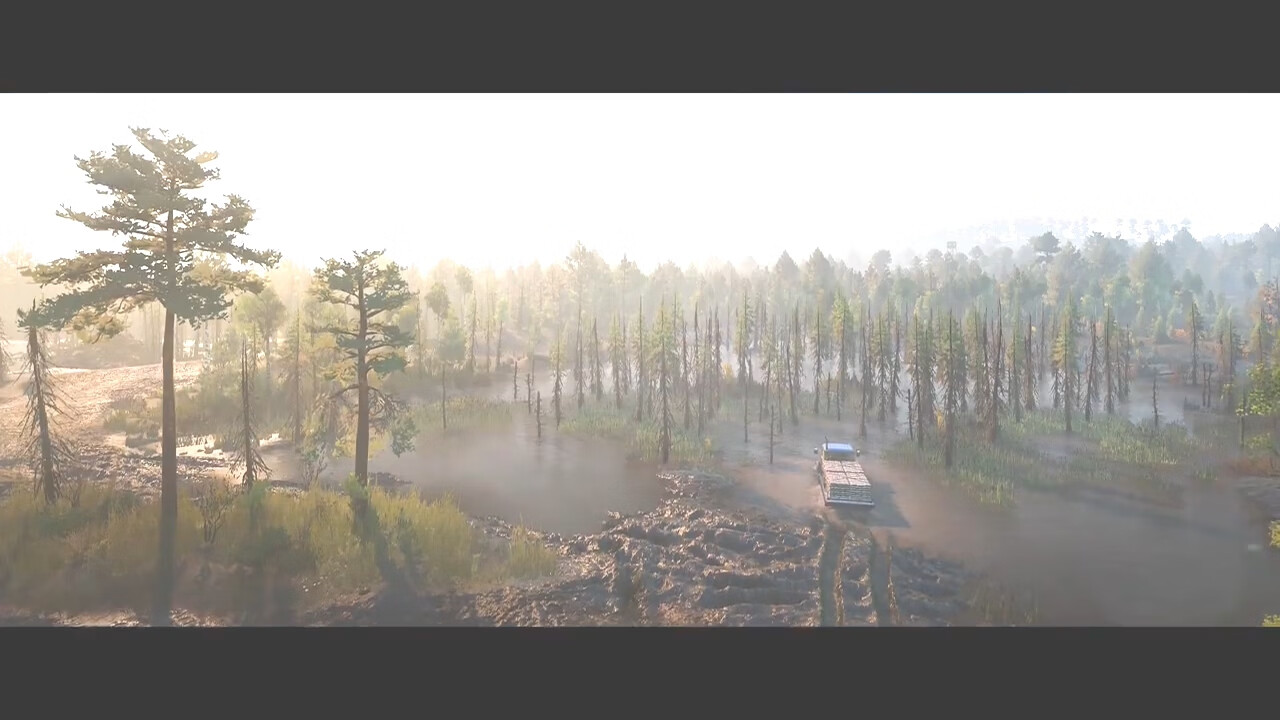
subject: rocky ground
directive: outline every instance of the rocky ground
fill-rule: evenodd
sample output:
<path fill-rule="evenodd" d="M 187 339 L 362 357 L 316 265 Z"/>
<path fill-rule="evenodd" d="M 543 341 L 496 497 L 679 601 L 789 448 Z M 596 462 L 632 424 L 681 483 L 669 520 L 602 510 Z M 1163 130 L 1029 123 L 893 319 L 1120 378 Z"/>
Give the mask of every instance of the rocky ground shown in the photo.
<path fill-rule="evenodd" d="M 855 537 L 839 524 L 815 515 L 803 524 L 768 516 L 757 510 L 733 509 L 733 482 L 715 475 L 683 473 L 666 476 L 671 495 L 657 510 L 626 516 L 611 516 L 597 534 L 569 537 L 541 536 L 560 556 L 560 573 L 551 580 L 473 593 L 456 593 L 409 601 L 375 591 L 312 614 L 303 621 L 313 625 L 371 625 L 584 626 L 615 625 L 750 626 L 887 625 L 895 624 L 946 625 L 964 610 L 964 588 L 968 578 L 953 564 L 928 559 L 913 551 L 896 551 L 892 561 L 893 592 L 887 585 L 888 573 L 872 572 L 878 545 L 869 535 Z M 496 539 L 510 537 L 511 527 L 498 519 L 481 521 L 485 534 Z M 886 606 L 896 603 L 896 612 L 878 612 L 873 596 L 886 598 Z M 842 610 L 829 607 L 838 595 L 846 599 Z M 842 592 L 829 592 L 838 576 Z"/>
<path fill-rule="evenodd" d="M 670 494 L 660 507 L 649 512 L 607 518 L 599 533 L 569 537 L 534 533 L 560 555 L 558 574 L 550 579 L 475 592 L 405 597 L 378 588 L 297 619 L 302 624 L 317 626 L 371 625 L 552 626 L 688 626 L 947 625 L 965 611 L 964 590 L 968 578 L 957 566 L 906 550 L 893 550 L 891 561 L 873 537 L 816 514 L 803 523 L 771 517 L 756 509 L 734 509 L 734 482 L 716 475 L 684 473 L 665 476 Z M 0 623 L 8 625 L 140 625 L 146 622 L 123 613 L 63 617 L 0 609 Z M 499 518 L 475 519 L 481 534 L 497 547 L 508 542 L 514 529 Z M 218 625 L 218 620 L 179 612 L 174 623 L 181 625 Z"/>

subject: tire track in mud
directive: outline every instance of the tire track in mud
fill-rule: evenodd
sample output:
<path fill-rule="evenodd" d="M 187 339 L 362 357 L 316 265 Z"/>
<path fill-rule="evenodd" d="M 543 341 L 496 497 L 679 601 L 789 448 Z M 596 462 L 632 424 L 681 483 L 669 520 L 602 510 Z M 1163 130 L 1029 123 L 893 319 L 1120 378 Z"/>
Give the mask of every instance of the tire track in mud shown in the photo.
<path fill-rule="evenodd" d="M 882 627 L 895 625 L 896 606 L 891 575 L 891 546 L 882 546 L 873 533 L 867 528 L 859 526 L 857 530 L 859 535 L 868 541 L 870 546 L 868 577 L 872 604 L 877 624 Z"/>
<path fill-rule="evenodd" d="M 819 556 L 820 623 L 824 626 L 843 626 L 844 622 L 842 569 L 845 543 L 848 530 L 843 524 L 828 519 L 824 524 L 823 541 Z"/>

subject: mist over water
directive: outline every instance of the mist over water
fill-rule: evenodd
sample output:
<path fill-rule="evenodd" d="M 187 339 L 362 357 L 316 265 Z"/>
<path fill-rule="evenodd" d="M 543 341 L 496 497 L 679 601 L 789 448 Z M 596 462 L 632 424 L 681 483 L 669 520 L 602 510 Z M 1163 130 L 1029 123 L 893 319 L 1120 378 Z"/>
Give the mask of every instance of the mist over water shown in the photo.
<path fill-rule="evenodd" d="M 1255 549 L 1266 542 L 1266 524 L 1258 520 L 1237 492 L 1208 483 L 1188 488 L 1173 508 L 1084 488 L 1060 493 L 1018 489 L 1013 508 L 988 508 L 927 478 L 893 469 L 875 458 L 866 464 L 885 500 L 870 516 L 871 527 L 893 534 L 901 542 L 957 559 L 1000 581 L 1031 592 L 1038 602 L 1040 623 L 1079 625 L 1255 625 L 1280 600 L 1280 555 Z"/>
<path fill-rule="evenodd" d="M 469 431 L 454 434 L 424 436 L 417 441 L 415 450 L 398 457 L 386 450 L 370 459 L 370 472 L 391 473 L 427 498 L 454 497 L 463 511 L 474 516 L 495 516 L 542 531 L 564 534 L 582 534 L 597 531 L 609 512 L 631 513 L 652 509 L 659 504 L 663 490 L 654 465 L 628 461 L 625 449 L 610 441 L 584 439 L 553 433 L 551 421 L 545 421 L 543 437 L 537 439 L 535 427 L 518 417 L 507 430 Z M 340 459 L 321 478 L 327 483 L 337 483 L 350 472 L 350 459 Z M 296 473 L 291 459 L 274 453 L 269 460 L 278 473 Z"/>

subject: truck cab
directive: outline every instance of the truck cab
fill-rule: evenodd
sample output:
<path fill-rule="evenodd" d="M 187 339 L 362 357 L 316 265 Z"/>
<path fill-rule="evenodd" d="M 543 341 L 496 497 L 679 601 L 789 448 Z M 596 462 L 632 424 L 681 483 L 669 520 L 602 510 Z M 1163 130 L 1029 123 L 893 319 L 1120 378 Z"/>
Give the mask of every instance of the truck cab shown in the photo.
<path fill-rule="evenodd" d="M 813 453 L 819 457 L 814 468 L 820 472 L 824 460 L 845 461 L 856 461 L 862 452 L 851 444 L 825 442 L 821 445 L 813 449 Z"/>

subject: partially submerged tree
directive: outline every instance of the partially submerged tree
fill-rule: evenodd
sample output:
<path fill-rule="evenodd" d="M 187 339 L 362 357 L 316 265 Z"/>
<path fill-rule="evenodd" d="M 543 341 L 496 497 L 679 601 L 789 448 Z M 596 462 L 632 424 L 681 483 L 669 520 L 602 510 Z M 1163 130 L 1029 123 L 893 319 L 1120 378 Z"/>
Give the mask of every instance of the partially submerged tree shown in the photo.
<path fill-rule="evenodd" d="M 659 447 L 661 462 L 664 466 L 668 463 L 672 442 L 671 430 L 672 416 L 670 405 L 670 380 L 668 370 L 668 332 L 662 332 L 659 349 L 660 353 L 659 372 L 660 421 L 659 436 Z M 659 308 L 659 328 L 664 328 L 667 323 L 665 303 Z"/>
<path fill-rule="evenodd" d="M 220 175 L 209 163 L 218 157 L 213 151 L 192 155 L 197 145 L 185 137 L 138 128 L 131 131 L 144 153 L 126 145 L 114 145 L 110 155 L 94 151 L 88 158 L 76 158 L 77 165 L 111 202 L 95 214 L 63 208 L 59 215 L 91 229 L 125 237 L 122 249 L 83 252 L 26 271 L 40 286 L 59 286 L 67 290 L 39 306 L 37 323 L 57 329 L 68 327 L 97 339 L 121 333 L 127 314 L 157 302 L 165 309 L 162 357 L 161 475 L 159 553 L 152 624 L 170 624 L 178 508 L 176 405 L 174 383 L 175 331 L 178 320 L 196 327 L 210 320 L 226 317 L 230 293 L 263 290 L 263 280 L 246 269 L 233 269 L 227 264 L 200 263 L 202 257 L 224 258 L 240 265 L 275 266 L 279 253 L 255 251 L 237 242 L 255 213 L 241 197 L 229 196 L 224 204 L 216 205 L 194 194 Z"/>
<path fill-rule="evenodd" d="M 343 358 L 338 370 L 342 385 L 334 396 L 345 397 L 356 394 L 355 475 L 361 486 L 367 486 L 370 437 L 371 429 L 392 431 L 392 449 L 397 455 L 411 448 L 415 429 L 411 418 L 403 411 L 399 401 L 376 386 L 374 380 L 405 369 L 407 363 L 405 351 L 413 342 L 413 336 L 388 319 L 416 297 L 409 289 L 398 264 L 382 261 L 383 251 L 356 251 L 350 260 L 327 259 L 315 272 L 312 294 L 320 301 L 350 309 L 347 322 L 327 324 L 319 329 L 334 337 Z"/>
<path fill-rule="evenodd" d="M 289 395 L 289 422 L 292 442 L 295 447 L 301 446 L 306 422 L 302 385 L 303 371 L 303 345 L 304 339 L 300 308 L 295 314 L 295 318 L 286 336 L 285 345 L 286 354 L 289 360 L 284 377 Z"/>
<path fill-rule="evenodd" d="M 1095 321 L 1089 320 L 1090 341 L 1086 369 L 1084 401 L 1084 418 L 1086 422 L 1091 421 L 1093 404 L 1099 399 L 1099 372 L 1098 365 L 1099 361 L 1098 340 Z"/>
<path fill-rule="evenodd" d="M 997 299 L 996 320 L 993 351 L 990 356 L 990 379 L 991 397 L 987 406 L 988 416 L 986 425 L 987 429 L 987 441 L 993 443 L 997 441 L 999 433 L 999 414 L 1002 404 L 1002 359 L 1004 354 L 1003 349 L 1003 315 L 1000 308 L 1000 303 Z"/>
<path fill-rule="evenodd" d="M 611 326 L 609 338 L 609 349 L 612 383 L 616 408 L 621 410 L 625 382 L 623 378 L 624 364 L 627 351 L 626 345 L 622 335 L 619 317 L 615 315 Z"/>
<path fill-rule="evenodd" d="M 1191 382 L 1193 386 L 1198 384 L 1199 380 L 1200 352 L 1200 341 L 1203 336 L 1204 330 L 1203 318 L 1200 312 L 1198 304 L 1193 300 L 1190 306 L 1187 321 L 1187 332 L 1190 340 L 1191 350 Z"/>
<path fill-rule="evenodd" d="M 945 385 L 944 389 L 945 393 L 946 430 L 944 452 L 944 465 L 950 469 L 953 461 L 955 438 L 956 411 L 958 404 L 959 388 L 957 368 L 958 361 L 956 350 L 956 323 L 953 314 L 949 314 L 947 321 L 947 345 L 945 353 L 943 380 Z"/>
<path fill-rule="evenodd" d="M 592 392 L 597 403 L 601 402 L 603 395 L 603 380 L 601 351 L 597 319 L 593 318 L 591 327 L 592 337 L 592 363 L 591 384 Z"/>
<path fill-rule="evenodd" d="M 242 345 L 241 356 L 240 390 L 241 410 L 236 427 L 231 435 L 235 443 L 236 451 L 232 457 L 231 472 L 233 477 L 237 476 L 246 491 L 250 491 L 258 480 L 269 478 L 270 470 L 261 456 L 253 406 L 255 365 L 250 356 L 247 346 Z"/>
<path fill-rule="evenodd" d="M 559 429 L 562 419 L 562 403 L 563 385 L 562 381 L 563 373 L 562 369 L 563 359 L 563 343 L 558 333 L 552 359 L 554 380 L 553 389 L 553 406 L 555 426 Z"/>
<path fill-rule="evenodd" d="M 1032 335 L 1033 330 L 1032 317 L 1028 313 L 1026 334 L 1024 340 L 1024 362 L 1023 381 L 1024 385 L 1023 396 L 1026 412 L 1033 412 L 1036 408 L 1037 376 L 1034 363 Z"/>
<path fill-rule="evenodd" d="M 1066 434 L 1072 434 L 1072 408 L 1076 395 L 1075 389 L 1076 371 L 1078 365 L 1076 335 L 1076 320 L 1074 303 L 1069 303 L 1061 319 L 1060 331 L 1055 349 L 1054 360 L 1057 387 L 1060 391 L 1060 399 L 1064 412 Z"/>
<path fill-rule="evenodd" d="M 1109 415 L 1114 415 L 1117 386 L 1115 375 L 1112 346 L 1116 336 L 1114 329 L 1115 324 L 1114 315 L 1111 307 L 1107 306 L 1104 321 L 1103 335 L 1104 379 L 1105 386 L 1104 401 L 1105 412 Z"/>
<path fill-rule="evenodd" d="M 66 471 L 76 455 L 57 431 L 57 423 L 63 412 L 61 398 L 50 370 L 51 364 L 45 349 L 43 331 L 32 312 L 19 310 L 19 326 L 27 332 L 25 360 L 22 374 L 29 377 L 27 388 L 27 407 L 21 429 L 21 437 L 25 442 L 24 453 L 32 473 L 34 492 L 49 504 L 55 503 L 62 494 Z"/>
<path fill-rule="evenodd" d="M 643 300 L 641 298 L 638 316 L 638 329 L 635 336 L 635 346 L 634 353 L 637 360 L 637 388 L 638 392 L 637 403 L 636 421 L 641 422 L 644 417 L 644 410 L 646 402 L 646 389 L 648 378 L 646 370 L 645 357 L 647 344 L 644 329 L 644 323 Z"/>

